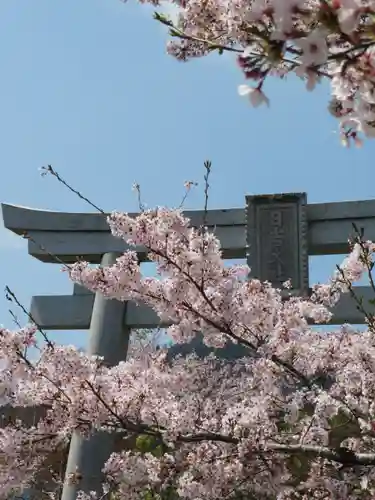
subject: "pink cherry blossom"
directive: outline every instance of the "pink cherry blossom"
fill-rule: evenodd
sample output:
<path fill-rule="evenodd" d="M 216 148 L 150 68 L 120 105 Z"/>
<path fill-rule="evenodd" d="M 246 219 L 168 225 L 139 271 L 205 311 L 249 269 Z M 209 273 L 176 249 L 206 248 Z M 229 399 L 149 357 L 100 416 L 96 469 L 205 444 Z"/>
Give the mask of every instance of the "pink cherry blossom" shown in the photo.
<path fill-rule="evenodd" d="M 91 290 L 119 300 L 131 300 L 149 305 L 164 319 L 173 324 L 167 331 L 176 342 L 184 343 L 200 332 L 207 347 L 221 348 L 229 341 L 242 345 L 245 355 L 231 359 L 193 354 L 171 358 L 165 349 L 132 350 L 130 358 L 114 367 L 107 367 L 100 358 L 81 353 L 74 346 L 40 345 L 40 359 L 32 364 L 24 355 L 24 347 L 35 334 L 35 326 L 13 332 L 1 328 L 0 358 L 7 360 L 0 374 L 0 387 L 8 405 L 23 408 L 38 407 L 43 410 L 32 426 L 12 421 L 0 430 L 0 496 L 5 498 L 13 491 L 19 492 L 33 484 L 41 484 L 57 500 L 62 478 L 45 465 L 53 453 L 62 452 L 74 430 L 86 437 L 96 430 L 111 432 L 133 444 L 137 437 L 144 436 L 158 443 L 158 453 L 131 447 L 114 451 L 104 466 L 103 492 L 80 492 L 79 500 L 98 500 L 113 492 L 116 499 L 137 500 L 148 492 L 162 498 L 174 492 L 185 500 L 230 498 L 234 493 L 264 500 L 321 498 L 370 499 L 375 489 L 375 364 L 374 322 L 368 314 L 368 331 L 358 332 L 347 324 L 330 334 L 312 328 L 311 323 L 324 324 L 332 318 L 330 310 L 344 293 L 351 293 L 353 284 L 372 270 L 375 244 L 356 238 L 350 253 L 328 283 L 315 286 L 311 298 L 295 297 L 256 279 L 244 279 L 249 273 L 247 266 L 226 266 L 222 258 L 219 239 L 202 228 L 192 229 L 180 210 L 158 209 L 145 211 L 135 218 L 115 211 L 108 220 L 113 235 L 136 247 L 141 246 L 147 250 L 149 259 L 157 265 L 158 277 L 143 277 L 134 249 L 127 251 L 111 266 L 96 269 L 84 262 L 77 262 L 67 270 L 71 278 Z M 78 472 L 70 480 L 80 481 Z"/>
<path fill-rule="evenodd" d="M 264 103 L 268 106 L 269 106 L 269 100 L 260 88 L 253 88 L 246 85 L 240 85 L 238 89 L 239 95 L 243 96 L 248 98 L 253 107 L 257 107 Z"/>
<path fill-rule="evenodd" d="M 320 66 L 326 63 L 328 56 L 328 50 L 327 43 L 325 38 L 325 34 L 319 31 L 320 30 L 316 30 L 312 32 L 305 38 L 300 38 L 295 40 L 295 44 L 302 49 L 301 59 L 302 65 L 307 68 L 314 66 Z"/>
<path fill-rule="evenodd" d="M 341 28 L 343 32 L 350 35 L 356 29 L 358 25 L 361 12 L 363 12 L 364 3 L 359 0 L 340 0 L 337 2 L 338 8 L 338 19 Z"/>
<path fill-rule="evenodd" d="M 339 121 L 338 125 L 342 131 L 342 120 L 350 121 L 355 126 L 341 134 L 343 142 L 361 144 L 360 135 L 369 138 L 375 137 L 374 121 L 370 116 L 374 105 L 375 85 L 374 42 L 375 18 L 375 0 L 237 0 L 233 1 L 221 0 L 189 0 L 179 1 L 169 0 L 169 4 L 177 8 L 179 16 L 172 20 L 156 13 L 156 19 L 170 29 L 174 39 L 168 42 L 167 52 L 181 61 L 207 56 L 215 52 L 221 54 L 226 51 L 234 56 L 246 79 L 255 83 L 246 90 L 242 85 L 241 95 L 246 95 L 255 106 L 270 102 L 259 90 L 265 81 L 270 78 L 284 79 L 289 74 L 295 72 L 307 82 L 306 89 L 312 91 L 316 82 L 326 79 L 332 81 L 332 100 L 328 109 Z M 159 5 L 156 0 L 148 0 L 152 5 Z"/>

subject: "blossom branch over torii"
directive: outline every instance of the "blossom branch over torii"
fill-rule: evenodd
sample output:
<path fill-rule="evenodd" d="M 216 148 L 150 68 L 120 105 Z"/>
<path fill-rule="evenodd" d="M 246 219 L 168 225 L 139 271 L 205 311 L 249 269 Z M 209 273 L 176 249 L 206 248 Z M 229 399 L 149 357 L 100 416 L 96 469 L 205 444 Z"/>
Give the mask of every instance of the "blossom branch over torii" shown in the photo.
<path fill-rule="evenodd" d="M 238 63 L 246 79 L 252 82 L 251 86 L 239 85 L 240 94 L 248 97 L 254 106 L 270 102 L 264 92 L 264 84 L 269 77 L 285 78 L 288 74 L 294 74 L 306 81 L 306 90 L 313 90 L 316 84 L 326 77 L 330 80 L 332 99 L 328 106 L 329 110 L 339 121 L 343 144 L 348 145 L 352 139 L 358 145 L 362 144 L 359 133 L 371 138 L 375 136 L 375 2 L 371 0 L 169 0 L 168 4 L 177 8 L 177 21 L 162 13 L 155 13 L 155 18 L 168 27 L 173 40 L 168 43 L 167 52 L 182 61 L 204 56 L 214 52 L 222 53 L 226 51 L 236 54 Z M 156 0 L 142 0 L 141 3 L 149 3 L 157 7 L 167 3 Z"/>
<path fill-rule="evenodd" d="M 23 354 L 25 345 L 32 342 L 35 326 L 14 332 L 1 330 L 0 356 L 9 359 L 7 369 L 1 372 L 2 392 L 13 406 L 42 406 L 46 413 L 31 427 L 11 423 L 0 431 L 0 492 L 2 496 L 35 480 L 52 450 L 61 450 L 75 430 L 86 436 L 99 429 L 115 433 L 118 438 L 137 442 L 141 438 L 152 444 L 114 452 L 106 463 L 104 491 L 116 492 L 117 498 L 138 498 L 148 492 L 166 499 L 172 493 L 183 499 L 212 499 L 245 495 L 263 499 L 304 499 L 313 492 L 320 498 L 370 499 L 375 487 L 375 365 L 374 327 L 369 314 L 368 331 L 360 333 L 346 326 L 328 335 L 310 328 L 309 320 L 324 325 L 331 317 L 330 309 L 343 293 L 349 293 L 354 282 L 372 270 L 374 245 L 358 237 L 353 243 L 351 253 L 327 285 L 318 285 L 310 298 L 285 297 L 285 291 L 273 289 L 270 284 L 247 278 L 249 270 L 246 266 L 226 266 L 221 256 L 219 240 L 204 228 L 192 229 L 181 211 L 160 208 L 144 211 L 134 219 L 123 213 L 113 213 L 108 220 L 113 235 L 147 249 L 149 258 L 156 263 L 159 277 L 143 277 L 135 251 L 127 251 L 110 267 L 93 268 L 83 261 L 68 267 L 73 280 L 115 299 L 145 302 L 170 323 L 169 333 L 176 342 L 185 342 L 201 331 L 206 345 L 220 347 L 229 339 L 243 345 L 249 351 L 245 357 L 230 361 L 210 356 L 202 360 L 195 355 L 169 360 L 164 350 L 133 358 L 111 368 L 74 348 L 46 344 L 37 364 L 28 363 Z"/>

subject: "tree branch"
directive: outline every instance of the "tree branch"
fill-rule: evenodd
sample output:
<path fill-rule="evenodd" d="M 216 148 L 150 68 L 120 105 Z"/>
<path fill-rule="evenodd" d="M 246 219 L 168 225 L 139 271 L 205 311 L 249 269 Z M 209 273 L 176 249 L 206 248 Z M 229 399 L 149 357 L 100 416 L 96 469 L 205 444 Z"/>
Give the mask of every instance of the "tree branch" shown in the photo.
<path fill-rule="evenodd" d="M 310 445 L 304 445 L 298 444 L 294 445 L 267 443 L 262 450 L 258 450 L 263 454 L 270 452 L 275 452 L 292 455 L 299 454 L 305 454 L 317 458 L 322 458 L 346 465 L 359 465 L 366 466 L 375 465 L 375 453 L 355 453 L 346 448 L 332 449 L 325 447 Z M 176 439 L 179 442 L 191 443 L 205 441 L 214 441 L 232 444 L 237 444 L 241 441 L 234 437 L 212 433 L 201 433 L 181 436 Z M 254 449 L 254 453 L 258 452 Z"/>

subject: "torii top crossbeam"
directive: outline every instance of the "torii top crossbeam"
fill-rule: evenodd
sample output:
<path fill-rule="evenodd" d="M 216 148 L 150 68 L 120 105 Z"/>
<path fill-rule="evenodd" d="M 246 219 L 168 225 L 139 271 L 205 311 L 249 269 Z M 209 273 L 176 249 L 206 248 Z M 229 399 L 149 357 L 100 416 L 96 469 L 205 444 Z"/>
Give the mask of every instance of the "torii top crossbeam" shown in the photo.
<path fill-rule="evenodd" d="M 93 263 L 99 263 L 103 254 L 107 252 L 122 252 L 127 248 L 125 243 L 111 236 L 105 215 L 92 213 L 70 213 L 39 210 L 8 204 L 2 204 L 4 227 L 19 235 L 28 233 L 37 244 L 29 240 L 29 254 L 44 262 L 56 262 L 52 255 L 66 263 L 72 263 L 80 256 Z M 375 200 L 306 204 L 306 216 L 308 227 L 308 255 L 345 254 L 348 250 L 348 236 L 353 233 L 352 222 L 363 228 L 367 238 L 375 241 Z M 246 211 L 243 207 L 234 209 L 209 210 L 206 218 L 208 227 L 215 230 L 222 245 L 224 258 L 246 258 Z M 203 211 L 188 211 L 184 214 L 190 218 L 193 226 L 199 226 L 203 219 Z M 139 255 L 142 259 L 142 250 Z M 47 249 L 48 253 L 41 249 Z"/>

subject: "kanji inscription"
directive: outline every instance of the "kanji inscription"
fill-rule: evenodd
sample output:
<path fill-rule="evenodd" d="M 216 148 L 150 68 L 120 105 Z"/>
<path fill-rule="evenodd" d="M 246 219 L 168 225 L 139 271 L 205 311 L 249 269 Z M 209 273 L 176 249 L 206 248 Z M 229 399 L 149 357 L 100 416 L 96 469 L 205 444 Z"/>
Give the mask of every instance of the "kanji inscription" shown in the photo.
<path fill-rule="evenodd" d="M 248 228 L 247 232 L 249 253 L 248 261 L 252 271 L 251 275 L 263 280 L 270 281 L 274 286 L 279 287 L 286 281 L 290 279 L 294 290 L 304 293 L 308 287 L 306 236 L 304 211 L 307 197 L 303 194 L 285 195 L 247 197 L 247 222 Z"/>

